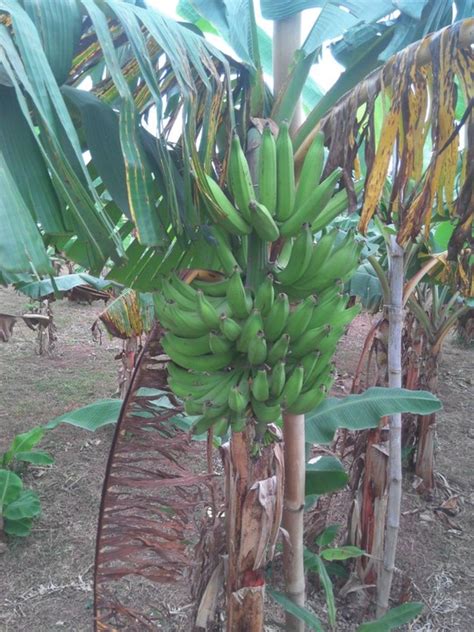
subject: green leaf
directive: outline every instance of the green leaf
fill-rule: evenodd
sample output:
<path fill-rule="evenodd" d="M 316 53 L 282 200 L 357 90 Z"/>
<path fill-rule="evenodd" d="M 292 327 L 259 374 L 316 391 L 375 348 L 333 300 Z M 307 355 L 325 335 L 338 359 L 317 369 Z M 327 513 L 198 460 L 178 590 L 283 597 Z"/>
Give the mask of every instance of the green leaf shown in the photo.
<path fill-rule="evenodd" d="M 13 521 L 22 520 L 26 518 L 32 518 L 39 515 L 41 512 L 41 504 L 38 495 L 33 490 L 24 490 L 15 501 L 12 502 L 7 505 L 4 510 L 4 518 Z"/>
<path fill-rule="evenodd" d="M 36 300 L 37 300 L 56 292 L 65 292 L 69 291 L 75 287 L 83 285 L 89 285 L 99 290 L 103 290 L 112 285 L 112 282 L 84 273 L 77 273 L 75 274 L 63 275 L 29 283 L 15 284 L 18 291 Z"/>
<path fill-rule="evenodd" d="M 114 424 L 117 422 L 123 401 L 115 399 L 104 399 L 66 413 L 48 422 L 43 428 L 53 429 L 62 423 L 64 423 L 87 430 L 94 431 L 106 425 Z"/>
<path fill-rule="evenodd" d="M 79 5 L 76 0 L 64 0 L 53 2 L 49 0 L 43 0 L 39 2 L 35 0 L 23 0 L 22 4 L 38 30 L 45 53 L 58 84 L 62 84 L 68 76 L 72 63 L 74 51 L 78 44 L 81 30 L 81 13 Z"/>
<path fill-rule="evenodd" d="M 336 623 L 336 608 L 332 582 L 325 566 L 320 556 L 306 549 L 304 550 L 304 559 L 305 569 L 312 570 L 318 573 L 321 583 L 325 592 L 327 608 L 328 608 L 328 617 L 331 627 L 334 628 Z"/>
<path fill-rule="evenodd" d="M 317 458 L 316 462 L 306 464 L 306 471 L 305 495 L 322 494 L 333 492 L 345 486 L 348 480 L 348 476 L 339 460 L 331 456 L 322 456 Z"/>
<path fill-rule="evenodd" d="M 276 591 L 270 588 L 266 589 L 271 597 L 287 612 L 304 622 L 311 630 L 315 630 L 318 632 L 323 632 L 323 629 L 320 620 L 311 612 L 305 608 L 297 605 L 282 593 Z"/>
<path fill-rule="evenodd" d="M 62 211 L 59 200 L 54 190 L 53 184 L 36 141 L 27 123 L 20 110 L 19 104 L 13 89 L 0 85 L 0 119 L 2 123 L 0 127 L 0 145 L 12 176 L 16 183 L 31 214 L 48 234 L 57 234 L 66 232 Z"/>
<path fill-rule="evenodd" d="M 339 561 L 362 556 L 364 555 L 364 551 L 358 547 L 354 546 L 348 545 L 339 547 L 324 549 L 320 554 L 322 558 L 328 561 L 332 561 L 336 560 Z"/>
<path fill-rule="evenodd" d="M 447 250 L 450 239 L 454 231 L 455 226 L 449 221 L 443 221 L 438 224 L 435 229 L 432 237 L 434 248 L 434 253 L 441 252 Z"/>
<path fill-rule="evenodd" d="M 364 262 L 358 268 L 349 281 L 349 293 L 359 297 L 364 307 L 370 310 L 375 309 L 380 303 L 383 298 L 383 291 L 379 280 L 372 266 L 369 262 Z"/>
<path fill-rule="evenodd" d="M 403 12 L 416 19 L 420 19 L 424 8 L 429 1 L 430 0 L 396 0 L 396 5 L 399 10 Z"/>
<path fill-rule="evenodd" d="M 429 414 L 441 409 L 442 405 L 439 399 L 429 392 L 404 389 L 397 389 L 381 387 L 373 387 L 358 395 L 350 395 L 342 399 L 334 398 L 328 398 L 312 412 L 306 415 L 306 442 L 311 443 L 328 444 L 333 441 L 335 433 L 338 428 L 345 428 L 353 431 L 377 427 L 381 417 L 396 413 L 410 412 L 414 414 Z"/>
<path fill-rule="evenodd" d="M 15 458 L 18 452 L 30 451 L 32 448 L 40 442 L 45 432 L 44 428 L 37 426 L 24 433 L 17 434 L 14 438 L 8 450 L 3 457 L 3 465 L 6 466 Z"/>
<path fill-rule="evenodd" d="M 63 86 L 61 90 L 67 101 L 77 108 L 81 118 L 87 145 L 95 168 L 113 199 L 127 217 L 131 218 L 126 181 L 126 170 L 120 142 L 119 119 L 116 113 L 109 105 L 103 102 L 91 93 L 68 86 Z"/>
<path fill-rule="evenodd" d="M 0 512 L 3 511 L 4 506 L 16 500 L 20 494 L 23 487 L 23 484 L 20 478 L 14 473 L 9 470 L 0 469 Z"/>
<path fill-rule="evenodd" d="M 255 51 L 252 46 L 252 30 L 249 0 L 179 0 L 178 11 L 181 15 L 197 24 L 196 18 L 200 15 L 216 28 L 222 37 L 234 50 L 243 61 L 255 68 L 260 67 L 260 60 L 255 55 Z"/>
<path fill-rule="evenodd" d="M 54 463 L 54 459 L 47 453 L 43 451 L 25 451 L 19 452 L 15 455 L 15 460 L 20 461 L 27 462 L 36 465 L 50 465 Z"/>
<path fill-rule="evenodd" d="M 31 532 L 32 526 L 32 518 L 24 518 L 20 520 L 15 520 L 5 519 L 3 527 L 6 534 L 13 536 L 20 537 L 24 537 L 28 536 Z"/>
<path fill-rule="evenodd" d="M 361 624 L 357 629 L 357 632 L 387 632 L 407 623 L 408 623 L 420 615 L 424 607 L 422 603 L 416 602 L 409 602 L 396 607 L 390 610 L 382 617 L 374 621 Z"/>
<path fill-rule="evenodd" d="M 69 214 L 66 221 L 87 244 L 88 263 L 91 268 L 102 268 L 108 255 L 117 261 L 121 243 L 103 212 L 95 188 L 84 164 L 79 139 L 53 75 L 42 50 L 38 35 L 31 21 L 18 3 L 10 5 L 14 25 L 15 45 L 5 27 L 0 28 L 0 62 L 14 87 L 21 111 L 38 143 L 59 196 L 67 206 Z M 42 121 L 42 132 L 38 135 L 37 118 Z M 20 234 L 26 234 L 21 224 L 15 227 Z M 32 265 L 23 265 L 23 271 L 31 271 Z M 19 46 L 23 59 L 19 55 L 15 43 Z M 31 103 L 35 106 L 37 112 L 33 113 Z M 26 70 L 22 61 L 27 61 Z M 85 181 L 88 185 L 88 191 L 84 185 Z M 31 101 L 26 99 L 29 94 Z"/>
<path fill-rule="evenodd" d="M 3 153 L 0 150 L 0 269 L 13 273 L 20 272 L 35 272 L 39 274 L 48 274 L 53 271 L 39 231 L 11 174 Z"/>
<path fill-rule="evenodd" d="M 341 525 L 337 524 L 332 524 L 327 526 L 321 534 L 316 538 L 315 542 L 320 546 L 326 546 L 332 543 L 336 537 Z"/>

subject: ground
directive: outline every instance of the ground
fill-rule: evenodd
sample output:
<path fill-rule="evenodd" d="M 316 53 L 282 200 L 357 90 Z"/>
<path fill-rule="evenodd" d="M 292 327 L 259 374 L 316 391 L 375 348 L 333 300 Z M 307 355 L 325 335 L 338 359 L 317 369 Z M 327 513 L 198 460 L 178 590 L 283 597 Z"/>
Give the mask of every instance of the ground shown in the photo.
<path fill-rule="evenodd" d="M 90 632 L 92 628 L 91 606 L 92 598 L 91 586 L 96 522 L 101 486 L 112 429 L 104 428 L 94 434 L 66 426 L 60 427 L 45 436 L 41 447 L 54 455 L 55 465 L 48 469 L 30 468 L 25 481 L 39 492 L 44 510 L 29 538 L 9 540 L 7 550 L 1 555 L 0 632 L 49 632 L 63 629 L 69 632 Z M 427 603 L 427 615 L 412 628 L 421 632 L 474 631 L 472 600 L 473 573 L 469 560 L 474 543 L 474 473 L 471 456 L 474 445 L 474 431 L 472 427 L 472 351 L 460 347 L 452 339 L 447 345 L 441 369 L 440 394 L 444 407 L 438 418 L 438 439 L 437 470 L 443 493 L 455 495 L 459 513 L 447 523 L 433 510 L 441 499 L 423 500 L 412 490 L 410 477 L 406 479 L 398 561 L 399 576 L 410 577 L 413 598 Z M 13 436 L 62 413 L 99 398 L 112 396 L 116 390 L 118 363 L 113 358 L 121 349 L 120 342 L 103 336 L 101 345 L 93 341 L 89 328 L 103 305 L 86 306 L 62 301 L 53 306 L 58 329 L 58 342 L 54 357 L 37 357 L 34 350 L 35 334 L 18 322 L 12 339 L 6 344 L 0 343 L 0 370 L 2 394 L 0 402 L 0 451 L 5 448 Z M 367 322 L 362 322 L 345 340 L 338 356 L 339 374 L 348 377 L 354 367 Z M 20 295 L 0 288 L 0 312 L 18 314 L 26 310 L 26 300 Z M 356 630 L 353 613 L 362 610 L 351 599 L 339 602 L 339 630 Z M 320 611 L 320 599 L 310 590 L 311 603 Z"/>

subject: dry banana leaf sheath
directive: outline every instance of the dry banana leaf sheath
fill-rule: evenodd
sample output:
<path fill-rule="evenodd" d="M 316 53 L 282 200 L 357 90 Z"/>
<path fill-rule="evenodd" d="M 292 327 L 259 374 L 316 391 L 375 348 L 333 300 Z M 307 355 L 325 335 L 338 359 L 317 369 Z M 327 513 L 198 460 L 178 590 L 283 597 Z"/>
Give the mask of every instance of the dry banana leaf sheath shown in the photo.
<path fill-rule="evenodd" d="M 156 397 L 149 389 L 160 389 L 167 392 L 166 358 L 160 346 L 160 329 L 154 326 L 140 357 L 118 421 L 108 462 L 100 510 L 95 567 L 95 630 L 112 630 L 116 629 L 137 630 L 158 629 L 153 620 L 153 613 L 160 609 L 155 590 L 147 590 L 143 579 L 162 584 L 172 583 L 184 579 L 181 586 L 191 586 L 190 578 L 194 564 L 194 546 L 199 540 L 199 526 L 205 518 L 206 508 L 209 504 L 209 476 L 202 465 L 202 444 L 191 441 L 188 433 L 179 429 L 173 420 L 181 412 L 181 408 L 170 393 L 171 407 L 158 406 Z M 134 595 L 134 590 L 138 585 L 141 589 Z"/>

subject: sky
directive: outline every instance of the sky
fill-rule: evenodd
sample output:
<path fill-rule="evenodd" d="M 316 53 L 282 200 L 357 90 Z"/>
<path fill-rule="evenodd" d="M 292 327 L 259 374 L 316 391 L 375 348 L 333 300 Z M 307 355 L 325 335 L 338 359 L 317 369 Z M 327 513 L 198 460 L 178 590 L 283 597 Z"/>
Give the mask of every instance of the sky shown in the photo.
<path fill-rule="evenodd" d="M 323 51 L 321 59 L 319 63 L 314 65 L 312 70 L 311 75 L 318 85 L 322 88 L 324 92 L 328 90 L 337 79 L 342 71 L 342 66 L 336 62 L 326 47 Z M 164 14 L 177 19 L 181 19 L 176 12 L 176 7 L 179 0 L 147 0 L 147 5 L 155 7 Z M 320 10 L 321 9 L 312 9 L 302 12 L 302 38 L 304 39 L 312 26 Z M 272 22 L 262 18 L 259 9 L 259 2 L 255 3 L 257 23 L 270 35 L 272 34 Z M 220 38 L 215 36 L 209 35 L 209 40 L 225 52 L 233 52 Z"/>

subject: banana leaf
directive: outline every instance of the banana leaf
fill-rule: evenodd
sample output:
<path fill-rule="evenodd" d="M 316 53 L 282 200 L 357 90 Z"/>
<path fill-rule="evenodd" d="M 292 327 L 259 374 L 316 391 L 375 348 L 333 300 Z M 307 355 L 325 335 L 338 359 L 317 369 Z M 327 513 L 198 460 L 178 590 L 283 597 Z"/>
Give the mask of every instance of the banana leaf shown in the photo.
<path fill-rule="evenodd" d="M 140 336 L 150 331 L 154 322 L 154 304 L 152 294 L 146 293 L 139 293 L 127 288 L 121 295 L 112 301 L 101 313 L 98 318 L 105 326 L 110 335 L 123 339 L 127 339 L 133 336 Z"/>

